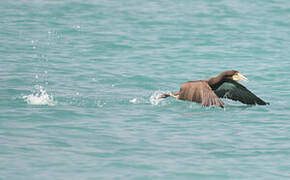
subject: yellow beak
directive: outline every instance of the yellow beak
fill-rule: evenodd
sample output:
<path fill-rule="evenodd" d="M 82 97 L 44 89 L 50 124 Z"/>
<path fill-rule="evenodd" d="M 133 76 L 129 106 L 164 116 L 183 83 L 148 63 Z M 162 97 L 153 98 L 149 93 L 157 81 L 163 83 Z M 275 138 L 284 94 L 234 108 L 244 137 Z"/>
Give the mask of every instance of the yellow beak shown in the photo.
<path fill-rule="evenodd" d="M 241 80 L 242 81 L 248 82 L 248 79 L 240 73 L 235 73 L 237 74 L 233 75 L 233 80 L 237 81 Z"/>

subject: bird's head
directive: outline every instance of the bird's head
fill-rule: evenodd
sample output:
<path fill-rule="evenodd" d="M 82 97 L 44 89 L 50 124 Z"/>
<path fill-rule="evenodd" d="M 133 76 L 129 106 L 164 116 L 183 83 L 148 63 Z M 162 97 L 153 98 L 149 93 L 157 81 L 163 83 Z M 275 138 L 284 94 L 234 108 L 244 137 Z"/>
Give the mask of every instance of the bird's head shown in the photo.
<path fill-rule="evenodd" d="M 239 72 L 235 70 L 229 70 L 231 71 L 226 71 L 222 73 L 224 77 L 224 78 L 236 81 L 241 81 L 239 80 L 243 81 L 248 82 L 248 79 L 243 75 Z"/>

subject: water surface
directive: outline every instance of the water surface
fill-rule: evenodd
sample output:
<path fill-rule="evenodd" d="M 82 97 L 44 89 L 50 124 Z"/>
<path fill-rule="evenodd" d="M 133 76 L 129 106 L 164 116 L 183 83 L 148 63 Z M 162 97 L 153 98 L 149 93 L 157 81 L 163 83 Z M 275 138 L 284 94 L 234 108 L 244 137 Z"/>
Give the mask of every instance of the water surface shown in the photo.
<path fill-rule="evenodd" d="M 290 179 L 290 128 L 289 124 L 290 108 L 290 71 L 290 3 L 286 1 L 239 1 L 221 0 L 213 2 L 209 1 L 125 1 L 33 1 L 0 1 L 0 163 L 0 177 L 4 179 L 209 179 Z M 184 81 L 204 79 L 231 69 L 238 70 L 250 80 L 245 86 L 266 101 L 270 102 L 271 106 L 248 106 L 225 100 L 226 109 L 214 108 L 203 108 L 198 104 L 170 99 L 155 101 L 159 93 L 178 90 Z"/>

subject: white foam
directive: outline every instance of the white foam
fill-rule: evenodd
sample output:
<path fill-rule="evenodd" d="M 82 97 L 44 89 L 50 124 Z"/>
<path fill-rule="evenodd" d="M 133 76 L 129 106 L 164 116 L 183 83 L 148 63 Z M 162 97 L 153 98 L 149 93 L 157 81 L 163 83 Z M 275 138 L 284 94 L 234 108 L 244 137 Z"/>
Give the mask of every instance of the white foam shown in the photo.
<path fill-rule="evenodd" d="M 36 92 L 26 96 L 21 97 L 29 104 L 34 105 L 50 105 L 52 106 L 56 104 L 56 101 L 53 100 L 53 96 L 47 94 L 47 93 L 43 87 L 41 86 L 35 86 L 35 88 Z"/>
<path fill-rule="evenodd" d="M 148 99 L 144 99 L 143 97 L 137 97 L 139 98 L 134 98 L 129 100 L 130 103 L 135 104 L 141 104 L 148 103 Z"/>
<path fill-rule="evenodd" d="M 129 101 L 132 103 L 136 103 L 137 102 L 137 98 L 135 98 Z"/>

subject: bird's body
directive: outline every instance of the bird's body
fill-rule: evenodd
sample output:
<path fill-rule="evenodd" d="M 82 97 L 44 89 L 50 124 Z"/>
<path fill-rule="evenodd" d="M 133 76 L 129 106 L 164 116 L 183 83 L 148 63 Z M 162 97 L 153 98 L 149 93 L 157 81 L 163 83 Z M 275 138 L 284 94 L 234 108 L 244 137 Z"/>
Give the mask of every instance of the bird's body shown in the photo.
<path fill-rule="evenodd" d="M 256 104 L 263 105 L 270 104 L 265 102 L 261 99 L 255 95 L 245 87 L 237 82 L 239 80 L 248 80 L 237 71 L 232 70 L 230 71 L 226 71 L 215 77 L 203 80 L 195 81 L 190 81 L 183 83 L 181 87 L 179 92 L 176 93 L 164 94 L 160 98 L 165 98 L 171 96 L 181 100 L 190 101 L 200 103 L 204 106 L 218 106 L 223 108 L 224 105 L 220 98 L 226 98 L 242 102 L 243 103 L 252 105 Z"/>

